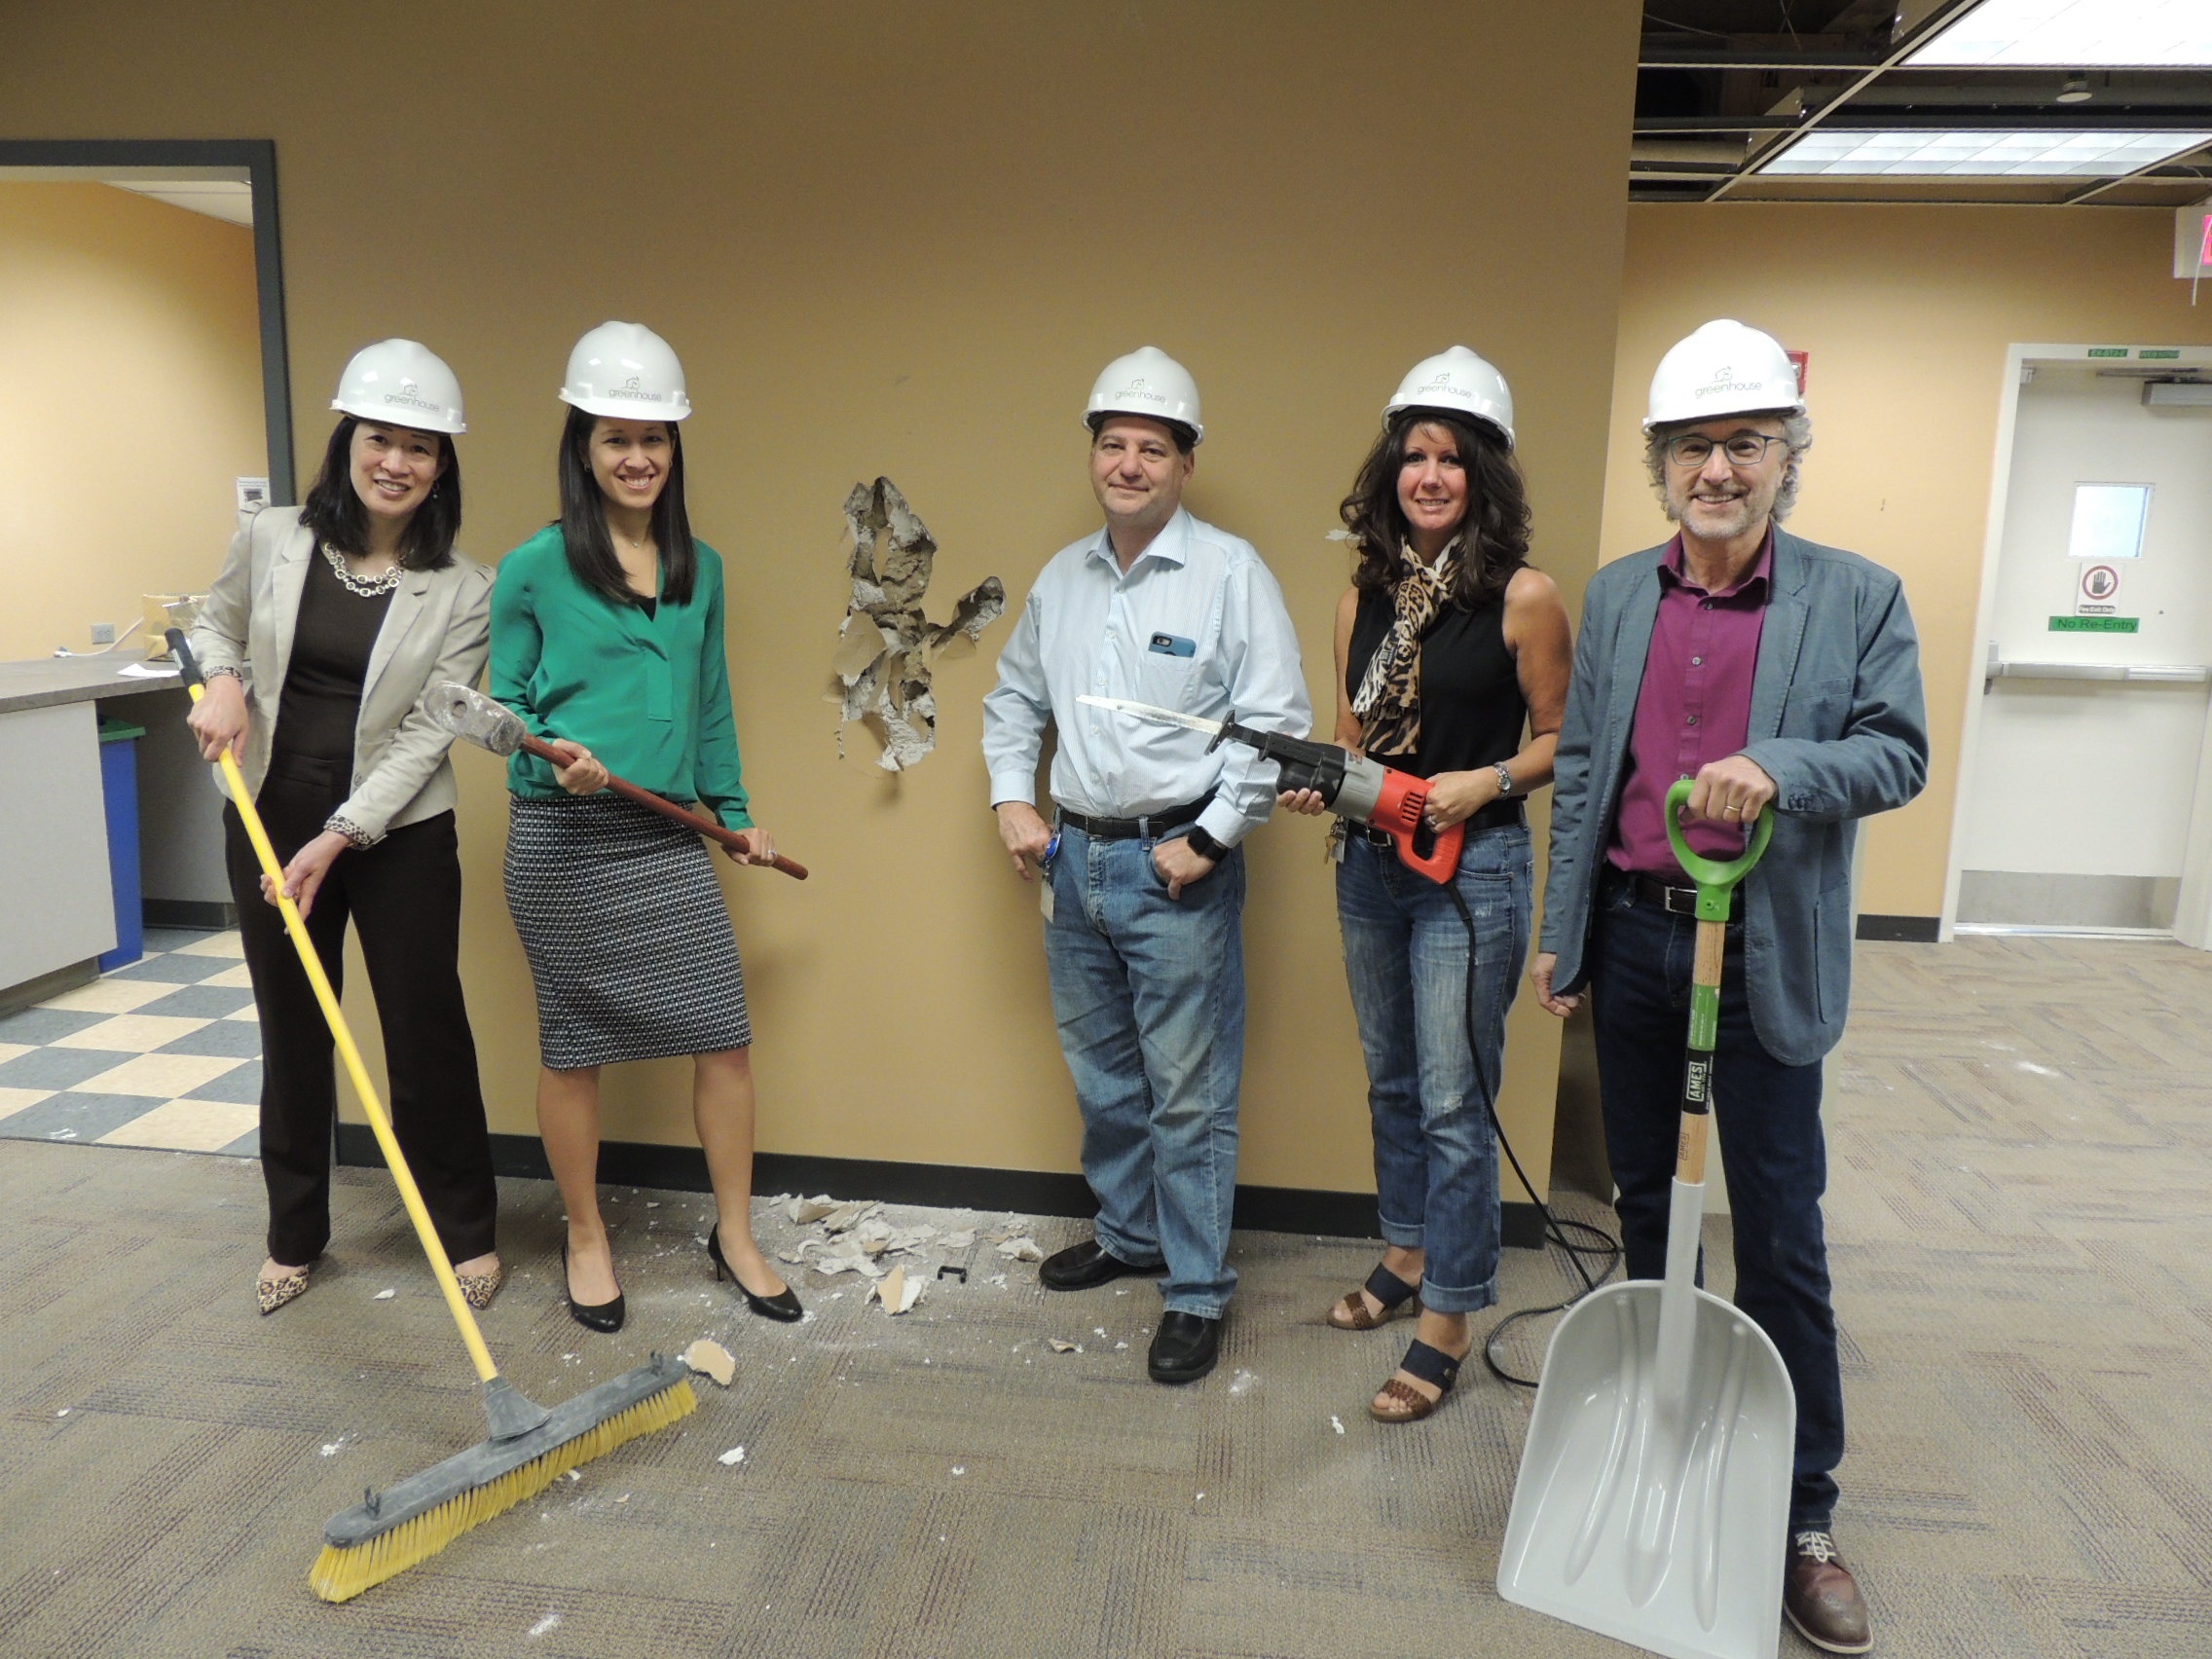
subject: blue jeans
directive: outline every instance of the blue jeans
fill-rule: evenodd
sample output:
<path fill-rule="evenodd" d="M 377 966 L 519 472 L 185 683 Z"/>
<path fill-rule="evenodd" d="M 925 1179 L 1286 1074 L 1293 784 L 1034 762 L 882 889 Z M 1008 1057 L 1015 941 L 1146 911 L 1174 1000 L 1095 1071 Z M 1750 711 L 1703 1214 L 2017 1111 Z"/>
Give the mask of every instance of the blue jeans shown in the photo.
<path fill-rule="evenodd" d="M 1827 1530 L 1838 1492 L 1832 1472 L 1844 1454 L 1845 1434 L 1838 1347 L 1820 1202 L 1826 1182 L 1825 1149 L 1821 1121 L 1823 1065 L 1788 1066 L 1771 1057 L 1753 1033 L 1747 1000 L 1741 924 L 1727 930 L 1713 1086 L 1714 1125 L 1724 1161 L 1737 1265 L 1734 1303 L 1773 1340 L 1793 1384 L 1798 1412 L 1789 1530 Z M 1591 948 L 1591 988 L 1601 1096 L 1629 1278 L 1662 1278 L 1680 1111 L 1695 920 L 1632 897 L 1617 876 L 1602 876 Z"/>
<path fill-rule="evenodd" d="M 1386 1243 L 1424 1250 L 1422 1304 L 1440 1314 L 1472 1312 L 1494 1304 L 1501 1238 L 1496 1140 L 1468 1042 L 1469 941 L 1465 924 L 1447 888 L 1406 867 L 1394 853 L 1353 836 L 1337 874 L 1338 906 L 1347 976 L 1369 1076 L 1380 1224 Z M 1525 961 L 1530 931 L 1532 882 L 1530 833 L 1525 826 L 1501 826 L 1467 836 L 1455 881 L 1475 926 L 1471 993 L 1482 1075 L 1493 1092 L 1500 1083 L 1505 1020 Z"/>
<path fill-rule="evenodd" d="M 1212 872 L 1172 901 L 1153 862 L 1154 838 L 1096 839 L 1065 824 L 1051 870 L 1055 911 L 1045 938 L 1057 1031 L 1084 1117 L 1083 1170 L 1098 1201 L 1095 1238 L 1112 1256 L 1138 1266 L 1165 1263 L 1163 1308 L 1212 1318 L 1222 1316 L 1237 1276 L 1226 1264 L 1234 1204 L 1245 1003 L 1240 919 L 1246 880 L 1241 851 L 1231 849 Z"/>

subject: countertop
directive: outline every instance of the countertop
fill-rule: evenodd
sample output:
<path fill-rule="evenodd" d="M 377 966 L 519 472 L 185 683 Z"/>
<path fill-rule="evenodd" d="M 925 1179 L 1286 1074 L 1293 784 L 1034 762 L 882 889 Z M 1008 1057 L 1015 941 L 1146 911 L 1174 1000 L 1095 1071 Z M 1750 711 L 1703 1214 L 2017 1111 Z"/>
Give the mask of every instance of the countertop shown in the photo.
<path fill-rule="evenodd" d="M 126 677 L 119 672 L 127 666 L 143 662 L 143 652 L 121 650 L 98 656 L 0 663 L 0 714 L 103 698 L 181 688 L 181 677 L 172 666 L 162 678 Z"/>

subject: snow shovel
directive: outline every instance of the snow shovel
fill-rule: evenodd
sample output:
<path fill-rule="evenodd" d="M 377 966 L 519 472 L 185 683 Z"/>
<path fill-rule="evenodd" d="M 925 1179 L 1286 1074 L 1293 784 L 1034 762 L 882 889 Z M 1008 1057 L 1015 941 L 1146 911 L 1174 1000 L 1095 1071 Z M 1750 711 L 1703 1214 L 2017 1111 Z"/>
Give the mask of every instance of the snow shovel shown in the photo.
<path fill-rule="evenodd" d="M 1670 790 L 1665 817 L 1675 855 L 1697 887 L 1697 924 L 1685 1078 L 1664 1279 L 1605 1285 L 1581 1299 L 1551 1339 L 1516 1486 L 1497 1578 L 1504 1599 L 1674 1659 L 1774 1659 L 1778 1649 L 1794 1437 L 1794 1392 L 1778 1349 L 1759 1327 L 1726 1301 L 1695 1286 L 1725 927 L 1733 889 L 1757 862 L 1772 832 L 1771 814 L 1761 815 L 1741 857 L 1725 865 L 1691 852 L 1677 818 L 1693 786 L 1685 779 Z"/>

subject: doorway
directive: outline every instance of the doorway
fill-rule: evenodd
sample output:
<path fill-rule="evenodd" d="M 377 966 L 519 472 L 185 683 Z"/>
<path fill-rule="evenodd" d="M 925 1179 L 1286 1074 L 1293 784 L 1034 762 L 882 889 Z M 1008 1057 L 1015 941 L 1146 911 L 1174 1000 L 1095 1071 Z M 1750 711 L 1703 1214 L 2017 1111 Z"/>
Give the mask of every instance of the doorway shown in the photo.
<path fill-rule="evenodd" d="M 2170 935 L 2205 947 L 2212 867 L 2212 803 L 2204 788 L 2212 674 L 2212 350 L 2200 348 L 2013 347 L 1985 555 L 1977 647 L 1978 694 L 1970 700 L 1943 930 Z"/>

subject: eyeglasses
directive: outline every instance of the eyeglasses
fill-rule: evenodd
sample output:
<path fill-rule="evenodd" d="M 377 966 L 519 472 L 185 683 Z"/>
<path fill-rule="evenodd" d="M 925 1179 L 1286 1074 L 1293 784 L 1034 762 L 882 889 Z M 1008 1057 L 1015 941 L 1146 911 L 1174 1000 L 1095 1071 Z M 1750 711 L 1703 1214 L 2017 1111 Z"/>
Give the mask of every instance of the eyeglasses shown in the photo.
<path fill-rule="evenodd" d="M 1672 463 L 1687 467 L 1703 466 L 1718 446 L 1733 465 L 1750 467 L 1762 461 L 1770 445 L 1788 443 L 1787 437 L 1749 433 L 1733 435 L 1718 445 L 1710 437 L 1694 434 L 1678 436 L 1666 441 L 1665 454 Z"/>

